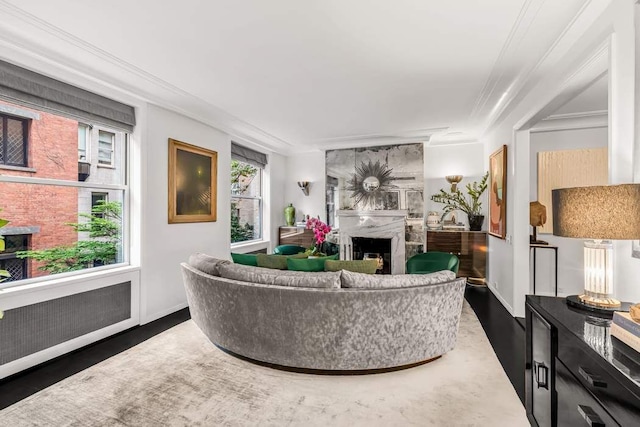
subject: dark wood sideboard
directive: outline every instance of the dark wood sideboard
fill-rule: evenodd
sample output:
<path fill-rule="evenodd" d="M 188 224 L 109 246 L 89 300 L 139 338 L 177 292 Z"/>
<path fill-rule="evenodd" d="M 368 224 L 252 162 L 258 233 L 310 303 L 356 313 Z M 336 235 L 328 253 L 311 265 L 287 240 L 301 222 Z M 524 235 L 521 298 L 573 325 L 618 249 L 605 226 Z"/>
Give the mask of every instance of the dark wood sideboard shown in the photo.
<path fill-rule="evenodd" d="M 486 276 L 487 244 L 487 233 L 482 231 L 438 231 L 428 230 L 426 250 L 431 251 L 447 252 L 458 256 L 459 260 L 459 266 L 458 277 L 465 277 L 484 280 Z"/>
<path fill-rule="evenodd" d="M 296 245 L 308 248 L 314 245 L 314 235 L 313 230 L 304 227 L 286 226 L 279 226 L 279 238 L 278 245 Z"/>
<path fill-rule="evenodd" d="M 563 298 L 527 295 L 526 300 L 526 341 L 525 388 L 527 417 L 533 426 L 640 426 L 640 354 L 610 335 L 610 320 L 594 317 L 588 313 L 568 306 Z"/>

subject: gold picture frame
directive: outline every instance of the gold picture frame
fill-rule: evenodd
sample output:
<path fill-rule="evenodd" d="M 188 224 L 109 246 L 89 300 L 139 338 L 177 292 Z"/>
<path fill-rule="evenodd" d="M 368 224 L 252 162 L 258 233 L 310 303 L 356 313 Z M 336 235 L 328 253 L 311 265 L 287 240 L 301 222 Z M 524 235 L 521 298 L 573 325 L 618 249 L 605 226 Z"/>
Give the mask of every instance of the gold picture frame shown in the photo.
<path fill-rule="evenodd" d="M 490 235 L 503 239 L 506 239 L 506 223 L 507 183 L 507 146 L 503 145 L 500 149 L 496 150 L 490 157 L 489 172 L 489 224 L 488 231 Z"/>
<path fill-rule="evenodd" d="M 168 223 L 213 222 L 217 220 L 217 152 L 169 138 L 169 182 Z"/>

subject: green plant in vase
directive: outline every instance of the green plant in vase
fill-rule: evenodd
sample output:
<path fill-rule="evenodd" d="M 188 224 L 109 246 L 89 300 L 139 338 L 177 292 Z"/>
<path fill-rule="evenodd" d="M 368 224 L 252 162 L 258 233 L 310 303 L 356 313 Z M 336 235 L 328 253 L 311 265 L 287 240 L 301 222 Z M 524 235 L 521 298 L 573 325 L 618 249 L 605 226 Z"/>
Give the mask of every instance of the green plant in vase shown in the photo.
<path fill-rule="evenodd" d="M 458 189 L 448 192 L 442 189 L 437 193 L 430 196 L 431 200 L 445 205 L 443 211 L 442 218 L 449 213 L 458 210 L 463 211 L 468 217 L 471 231 L 480 231 L 484 218 L 482 211 L 482 203 L 480 199 L 482 195 L 487 189 L 488 171 L 479 182 L 467 183 L 465 188 L 466 194 Z"/>

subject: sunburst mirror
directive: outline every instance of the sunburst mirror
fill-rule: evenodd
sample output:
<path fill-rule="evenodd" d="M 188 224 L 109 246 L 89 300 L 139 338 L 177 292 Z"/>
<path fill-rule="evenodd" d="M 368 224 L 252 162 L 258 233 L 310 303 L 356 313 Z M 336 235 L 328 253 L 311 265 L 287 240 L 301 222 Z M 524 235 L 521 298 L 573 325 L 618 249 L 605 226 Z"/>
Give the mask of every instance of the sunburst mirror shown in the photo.
<path fill-rule="evenodd" d="M 370 159 L 367 163 L 363 162 L 355 168 L 355 172 L 347 183 L 346 190 L 352 192 L 351 198 L 353 198 L 356 206 L 362 201 L 363 207 L 368 205 L 374 208 L 376 199 L 380 198 L 381 194 L 393 188 L 397 188 L 390 182 L 394 179 L 392 175 L 392 170 L 386 163 L 382 164 L 377 160 L 374 164 Z"/>

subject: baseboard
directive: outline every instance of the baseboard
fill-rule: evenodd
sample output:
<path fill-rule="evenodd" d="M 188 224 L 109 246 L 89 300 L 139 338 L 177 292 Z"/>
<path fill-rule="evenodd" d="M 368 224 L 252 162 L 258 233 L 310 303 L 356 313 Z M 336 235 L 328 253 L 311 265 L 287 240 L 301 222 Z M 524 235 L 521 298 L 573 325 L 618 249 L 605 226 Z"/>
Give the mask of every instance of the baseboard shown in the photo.
<path fill-rule="evenodd" d="M 509 312 L 511 316 L 515 318 L 515 313 L 512 306 L 506 302 L 506 301 L 499 293 L 496 288 L 494 284 L 488 281 L 487 282 L 487 286 L 494 295 L 501 303 L 507 310 Z"/>
<path fill-rule="evenodd" d="M 145 316 L 145 318 L 140 320 L 140 326 L 154 321 L 166 316 L 183 309 L 188 307 L 188 303 L 186 301 L 176 305 L 170 308 Z"/>

